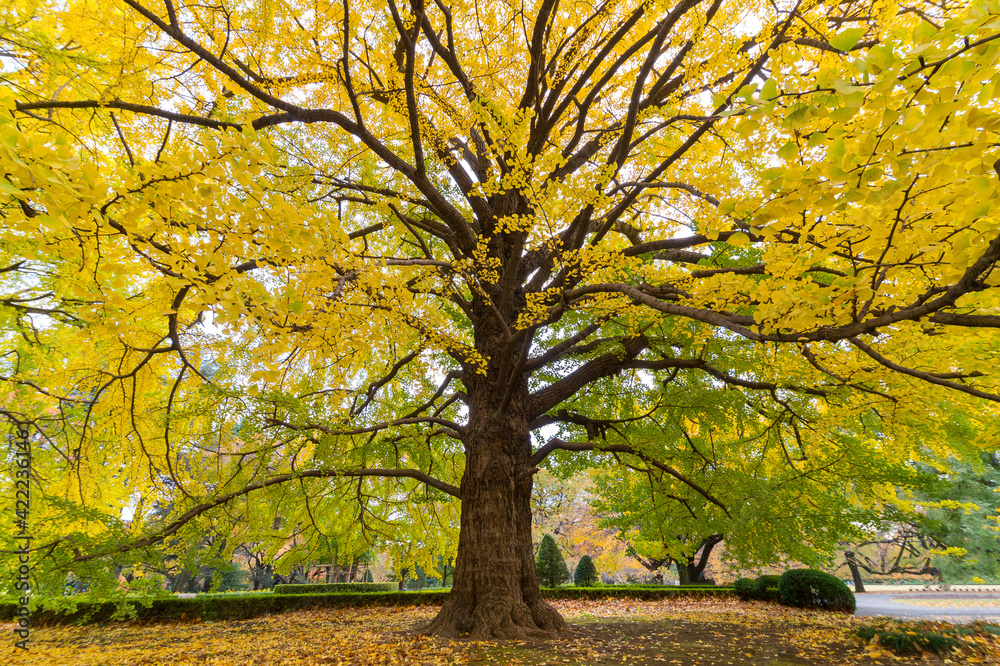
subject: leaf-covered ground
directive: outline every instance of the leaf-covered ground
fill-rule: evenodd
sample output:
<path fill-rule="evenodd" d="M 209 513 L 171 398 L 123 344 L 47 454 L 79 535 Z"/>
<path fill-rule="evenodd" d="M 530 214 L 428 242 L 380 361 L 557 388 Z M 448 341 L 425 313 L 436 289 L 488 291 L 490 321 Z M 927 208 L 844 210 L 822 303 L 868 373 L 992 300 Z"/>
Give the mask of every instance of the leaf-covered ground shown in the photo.
<path fill-rule="evenodd" d="M 603 664 L 721 665 L 890 664 L 1000 663 L 1000 636 L 977 637 L 965 651 L 938 658 L 928 654 L 910 658 L 897 658 L 853 636 L 854 628 L 871 620 L 834 614 L 799 611 L 774 605 L 744 603 L 732 600 L 643 602 L 618 600 L 555 602 L 572 626 L 569 632 L 548 640 L 492 642 L 449 641 L 415 634 L 411 631 L 430 619 L 437 609 L 428 607 L 316 610 L 234 622 L 34 628 L 29 652 L 18 651 L 8 660 L 13 640 L 2 651 L 4 663 L 62 666 L 161 665 L 300 665 L 323 664 L 379 665 L 458 664 L 549 666 L 571 663 L 580 666 Z M 11 626 L 0 626 L 8 638 Z"/>

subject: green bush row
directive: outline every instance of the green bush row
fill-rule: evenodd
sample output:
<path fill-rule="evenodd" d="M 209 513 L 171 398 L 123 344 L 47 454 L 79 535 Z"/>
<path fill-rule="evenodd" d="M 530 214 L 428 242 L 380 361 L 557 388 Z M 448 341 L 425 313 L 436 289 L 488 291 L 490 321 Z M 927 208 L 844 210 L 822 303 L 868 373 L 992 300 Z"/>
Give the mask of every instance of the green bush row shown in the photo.
<path fill-rule="evenodd" d="M 852 613 L 856 610 L 856 601 L 853 593 L 843 581 L 829 574 L 809 569 L 789 570 L 780 576 L 764 575 L 754 580 L 746 578 L 739 579 L 734 583 L 733 592 L 743 600 L 756 600 L 774 602 L 795 607 L 812 608 Z"/>
<path fill-rule="evenodd" d="M 160 622 L 184 620 L 218 621 L 247 619 L 272 614 L 298 610 L 331 607 L 358 607 L 382 605 L 417 605 L 442 603 L 448 592 L 443 590 L 430 591 L 321 594 L 287 594 L 227 595 L 202 595 L 191 598 L 165 598 L 149 600 L 149 606 L 127 602 L 126 617 L 143 622 Z M 31 625 L 54 624 L 82 624 L 104 622 L 122 618 L 121 605 L 114 602 L 79 602 L 74 610 L 52 610 L 41 608 L 33 610 L 30 615 Z M 0 621 L 12 621 L 17 607 L 13 602 L 0 603 Z"/>
<path fill-rule="evenodd" d="M 398 590 L 398 584 L 391 582 L 354 582 L 352 583 L 310 584 L 279 584 L 274 586 L 274 593 L 279 594 L 317 594 L 340 593 L 369 592 L 389 592 Z"/>
<path fill-rule="evenodd" d="M 145 607 L 139 601 L 125 603 L 85 601 L 77 603 L 74 610 L 39 608 L 31 611 L 31 625 L 100 623 L 120 619 L 129 619 L 148 623 L 178 621 L 220 621 L 239 620 L 297 610 L 334 607 L 404 606 L 442 603 L 450 590 L 437 590 L 311 594 L 200 595 L 192 598 L 164 598 L 150 600 Z M 621 587 L 576 587 L 542 588 L 542 596 L 548 599 L 574 599 L 597 600 L 607 598 L 629 598 L 641 600 L 654 600 L 679 596 L 698 597 L 729 595 L 732 589 L 700 586 L 684 588 L 662 586 L 637 588 Z M 0 602 L 0 622 L 13 621 L 17 605 L 11 602 Z"/>
<path fill-rule="evenodd" d="M 667 586 L 591 587 L 575 587 L 541 588 L 542 596 L 548 599 L 571 599 L 598 600 L 606 598 L 627 598 L 648 601 L 676 597 L 724 597 L 732 594 L 733 588 L 704 586 L 691 586 L 685 587 Z"/>

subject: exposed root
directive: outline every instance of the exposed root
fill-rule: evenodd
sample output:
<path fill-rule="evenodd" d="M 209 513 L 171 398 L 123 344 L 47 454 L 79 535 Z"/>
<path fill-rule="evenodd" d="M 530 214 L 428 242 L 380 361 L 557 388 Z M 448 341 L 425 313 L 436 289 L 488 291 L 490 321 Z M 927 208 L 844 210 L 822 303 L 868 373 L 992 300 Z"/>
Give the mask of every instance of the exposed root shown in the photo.
<path fill-rule="evenodd" d="M 559 612 L 551 605 L 538 597 L 530 606 L 535 625 L 545 630 L 561 632 L 566 630 L 567 626 L 565 621 Z"/>

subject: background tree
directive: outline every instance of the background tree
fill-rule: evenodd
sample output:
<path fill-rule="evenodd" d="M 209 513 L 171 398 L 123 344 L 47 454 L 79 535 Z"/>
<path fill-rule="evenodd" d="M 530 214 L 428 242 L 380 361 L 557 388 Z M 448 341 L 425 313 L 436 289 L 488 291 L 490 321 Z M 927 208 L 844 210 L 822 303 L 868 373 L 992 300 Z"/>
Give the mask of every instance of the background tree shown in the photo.
<path fill-rule="evenodd" d="M 552 535 L 544 535 L 538 549 L 535 565 L 536 573 L 541 584 L 550 587 L 557 587 L 569 580 L 569 572 L 564 559 Z"/>
<path fill-rule="evenodd" d="M 630 577 L 641 573 L 640 567 L 635 565 L 627 553 L 628 545 L 617 539 L 614 530 L 600 525 L 600 518 L 590 504 L 592 487 L 590 471 L 574 464 L 576 471 L 564 478 L 547 470 L 540 470 L 534 477 L 532 501 L 533 541 L 539 542 L 545 533 L 551 534 L 562 552 L 568 559 L 568 566 L 574 565 L 584 554 L 598 553 L 595 563 L 602 573 L 619 582 L 624 582 Z"/>
<path fill-rule="evenodd" d="M 265 552 L 254 548 L 255 544 L 239 544 L 234 551 L 234 556 L 242 558 L 245 562 L 248 570 L 249 588 L 254 591 L 272 588 L 274 583 L 273 570 L 273 565 L 265 559 Z"/>
<path fill-rule="evenodd" d="M 855 566 L 870 577 L 931 576 L 940 582 L 969 583 L 1000 580 L 1000 546 L 997 514 L 1000 509 L 1000 500 L 995 489 L 1000 485 L 1000 461 L 995 453 L 985 452 L 971 459 L 951 459 L 947 469 L 939 469 L 932 482 L 900 497 L 887 526 L 879 533 L 851 546 Z M 960 419 L 951 429 L 955 439 L 971 436 Z M 850 568 L 851 560 L 845 555 L 845 564 Z"/>
<path fill-rule="evenodd" d="M 932 563 L 940 570 L 940 577 L 946 582 L 1000 582 L 1000 497 L 997 490 L 1000 486 L 1000 457 L 995 451 L 982 454 L 978 461 L 955 461 L 942 483 L 923 495 L 921 504 L 926 508 L 926 520 L 923 531 L 931 535 L 939 543 Z"/>
<path fill-rule="evenodd" d="M 878 580 L 883 577 L 912 577 L 931 576 L 938 581 L 942 581 L 941 570 L 933 564 L 934 556 L 948 552 L 947 546 L 918 526 L 922 521 L 918 519 L 891 525 L 862 542 L 851 546 L 852 550 L 845 552 L 845 561 L 840 567 L 846 566 L 858 585 L 851 566 L 852 561 L 857 568 L 859 577 L 863 576 L 862 571 Z M 958 550 L 951 553 L 964 556 L 964 551 Z"/>
<path fill-rule="evenodd" d="M 897 414 L 887 434 L 884 420 L 863 405 L 824 403 L 776 406 L 736 391 L 721 392 L 698 378 L 676 378 L 669 386 L 631 387 L 629 396 L 651 406 L 639 420 L 624 419 L 600 435 L 611 452 L 624 443 L 648 452 L 656 451 L 655 459 L 669 461 L 672 472 L 685 478 L 698 478 L 699 491 L 679 482 L 676 476 L 626 452 L 616 454 L 621 465 L 595 469 L 592 504 L 603 525 L 612 528 L 652 570 L 677 562 L 681 583 L 697 581 L 716 546 L 726 538 L 726 559 L 737 566 L 753 568 L 788 559 L 816 566 L 829 565 L 842 540 L 862 540 L 900 518 L 900 497 L 910 497 L 936 483 L 936 476 L 927 472 L 930 464 L 945 465 L 935 452 L 947 441 L 949 451 L 972 453 L 976 450 L 969 438 L 954 437 L 958 422 L 967 418 L 943 404 L 937 408 L 938 420 L 928 424 L 921 414 Z M 882 454 L 882 442 L 905 438 L 911 458 L 899 460 Z M 967 423 L 989 419 L 988 412 L 973 413 Z"/>
<path fill-rule="evenodd" d="M 564 478 L 546 469 L 541 469 L 534 477 L 531 507 L 532 511 L 534 541 L 539 544 L 544 534 L 551 534 L 564 550 L 570 551 L 576 532 L 587 532 L 596 527 L 596 520 L 589 508 L 590 487 L 591 483 L 587 473 L 577 473 Z"/>
<path fill-rule="evenodd" d="M 767 4 L 719 0 L 602 4 L 421 2 L 148 4 L 127 0 L 116 6 L 17 1 L 1 8 L 5 54 L 0 133 L 0 277 L 6 419 L 35 426 L 45 527 L 35 532 L 47 572 L 77 570 L 94 577 L 209 514 L 268 528 L 248 505 L 265 506 L 307 545 L 326 532 L 362 524 L 365 534 L 432 535 L 424 551 L 444 554 L 460 527 L 452 592 L 428 632 L 516 638 L 565 625 L 538 592 L 531 547 L 531 476 L 556 452 L 629 454 L 733 516 L 739 514 L 706 487 L 659 458 L 659 444 L 602 440 L 602 429 L 653 408 L 623 392 L 697 376 L 788 412 L 775 426 L 790 457 L 837 456 L 836 429 L 800 443 L 798 415 L 828 405 L 877 413 L 889 438 L 847 450 L 862 462 L 909 459 L 908 442 L 890 437 L 892 421 L 935 402 L 944 387 L 959 410 L 998 396 L 994 265 L 1000 256 L 997 219 L 996 5 L 986 0 L 952 4 L 876 2 Z M 120 517 L 142 485 L 172 495 L 174 512 L 164 526 L 124 531 Z"/>
<path fill-rule="evenodd" d="M 588 587 L 596 585 L 599 581 L 598 573 L 590 556 L 585 554 L 580 559 L 574 571 L 573 580 L 574 585 Z"/>

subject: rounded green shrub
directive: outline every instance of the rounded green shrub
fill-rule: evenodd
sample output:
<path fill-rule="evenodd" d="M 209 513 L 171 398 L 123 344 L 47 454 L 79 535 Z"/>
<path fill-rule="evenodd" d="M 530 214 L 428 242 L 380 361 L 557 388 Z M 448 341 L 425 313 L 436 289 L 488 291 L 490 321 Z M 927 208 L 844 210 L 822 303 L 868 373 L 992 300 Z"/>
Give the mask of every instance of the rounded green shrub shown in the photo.
<path fill-rule="evenodd" d="M 844 612 L 853 614 L 856 609 L 856 601 L 853 593 L 842 580 L 827 573 L 809 569 L 797 569 L 785 572 L 779 579 L 778 590 L 782 603 L 793 607 L 816 608 Z"/>
<path fill-rule="evenodd" d="M 781 577 L 776 575 L 763 575 L 754 580 L 754 589 L 753 593 L 755 599 L 763 601 L 780 602 L 781 598 L 777 588 Z"/>
<path fill-rule="evenodd" d="M 733 588 L 735 594 L 744 600 L 756 600 L 778 602 L 780 601 L 780 596 L 777 588 L 780 577 L 773 575 L 764 575 L 755 579 L 745 578 L 741 578 L 734 583 Z"/>
<path fill-rule="evenodd" d="M 597 571 L 592 559 L 589 555 L 582 556 L 575 569 L 573 581 L 575 586 L 588 587 L 595 586 L 598 582 L 598 576 Z"/>
<path fill-rule="evenodd" d="M 755 580 L 748 578 L 740 578 L 733 583 L 733 591 L 742 601 L 750 600 L 755 598 Z"/>

